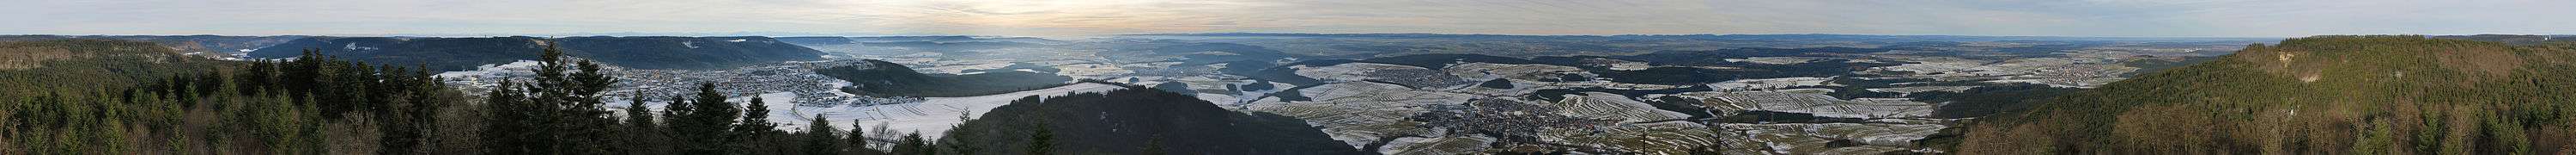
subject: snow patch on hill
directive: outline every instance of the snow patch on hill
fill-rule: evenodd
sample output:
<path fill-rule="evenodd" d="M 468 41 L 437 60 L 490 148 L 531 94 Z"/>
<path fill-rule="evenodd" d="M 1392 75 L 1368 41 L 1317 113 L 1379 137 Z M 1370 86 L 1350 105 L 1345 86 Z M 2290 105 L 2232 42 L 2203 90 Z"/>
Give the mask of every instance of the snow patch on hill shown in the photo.
<path fill-rule="evenodd" d="M 380 48 L 361 46 L 357 45 L 357 43 L 349 43 L 345 45 L 344 44 L 344 49 L 349 50 L 376 50 Z"/>
<path fill-rule="evenodd" d="M 794 97 L 792 93 L 783 93 L 762 94 L 771 110 L 771 121 L 781 124 L 780 129 L 800 130 L 818 114 L 833 121 L 831 125 L 838 129 L 847 130 L 854 126 L 866 126 L 870 132 L 883 131 L 918 132 L 927 138 L 936 138 L 955 125 L 964 122 L 958 118 L 964 115 L 979 116 L 993 108 L 1008 104 L 1012 100 L 1035 95 L 1057 96 L 1074 93 L 1104 92 L 1123 88 L 1115 85 L 1091 83 L 1077 83 L 1053 88 L 990 95 L 963 97 L 933 97 L 919 103 L 893 104 L 868 106 L 858 106 L 848 105 L 828 107 L 816 107 L 798 106 L 787 102 Z M 881 124 L 887 128 L 877 128 Z"/>
<path fill-rule="evenodd" d="M 477 70 L 443 72 L 435 75 L 441 78 L 465 78 L 488 77 L 495 77 L 514 74 L 533 74 L 530 70 L 541 63 L 540 61 L 526 60 L 519 60 L 511 63 L 501 64 L 488 64 L 477 67 Z"/>

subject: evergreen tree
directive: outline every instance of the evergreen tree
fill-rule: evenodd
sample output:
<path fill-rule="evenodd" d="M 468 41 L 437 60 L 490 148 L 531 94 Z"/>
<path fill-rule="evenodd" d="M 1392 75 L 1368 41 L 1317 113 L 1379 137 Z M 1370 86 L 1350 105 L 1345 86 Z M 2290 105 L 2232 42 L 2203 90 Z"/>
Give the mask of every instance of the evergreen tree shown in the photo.
<path fill-rule="evenodd" d="M 665 108 L 660 117 L 664 119 L 659 126 L 666 128 L 672 127 L 684 121 L 685 117 L 687 117 L 687 112 L 693 111 L 694 107 L 684 95 L 675 95 L 670 98 L 670 103 L 665 104 Z"/>
<path fill-rule="evenodd" d="M 535 150 L 530 150 L 526 148 L 543 147 L 541 143 L 536 143 L 535 136 L 548 134 L 544 131 L 529 129 L 537 126 L 543 122 L 536 118 L 540 110 L 533 109 L 538 107 L 527 104 L 524 94 L 518 90 L 519 84 L 514 80 L 503 80 L 484 95 L 486 108 L 489 112 L 486 119 L 487 124 L 480 134 L 483 146 L 491 154 L 536 154 Z"/>
<path fill-rule="evenodd" d="M 804 150 L 806 154 L 817 155 L 834 155 L 841 154 L 842 145 L 838 143 L 842 141 L 838 135 L 834 135 L 837 129 L 833 128 L 827 118 L 820 114 L 816 114 L 808 125 L 807 131 L 804 143 Z"/>
<path fill-rule="evenodd" d="M 711 83 L 701 83 L 695 98 L 687 104 L 675 104 L 666 109 L 674 114 L 668 126 L 670 132 L 680 139 L 681 154 L 722 154 L 735 153 L 733 149 L 735 135 L 731 130 L 741 113 L 735 108 L 731 102 L 726 102 L 726 97 L 715 90 L 715 85 Z"/>
<path fill-rule="evenodd" d="M 640 92 L 636 92 L 631 96 L 629 105 L 623 110 L 626 117 L 622 130 L 623 135 L 621 139 L 625 147 L 625 154 L 666 154 L 675 153 L 667 148 L 669 138 L 661 131 L 661 127 L 656 123 L 654 114 L 645 105 L 647 97 Z"/>
<path fill-rule="evenodd" d="M 385 76 L 384 86 L 385 90 L 381 91 L 384 103 L 378 108 L 374 110 L 377 115 L 381 137 L 378 141 L 380 143 L 379 154 L 424 154 L 426 150 L 420 148 L 426 141 L 426 135 L 440 127 L 435 120 L 439 109 L 445 106 L 438 96 L 442 92 L 448 91 L 447 87 L 429 74 L 425 68 L 417 69 L 394 67 L 388 67 L 381 74 Z"/>
<path fill-rule="evenodd" d="M 1140 155 L 1163 155 L 1168 154 L 1162 143 L 1164 142 L 1164 137 L 1160 135 L 1155 135 L 1149 139 L 1144 147 L 1140 149 Z"/>
<path fill-rule="evenodd" d="M 373 147 L 372 152 L 384 154 L 415 154 L 425 147 L 422 142 L 443 137 L 422 135 L 440 127 L 434 122 L 424 122 L 442 106 L 459 99 L 437 95 L 455 95 L 420 70 L 343 61 L 308 50 L 305 56 L 295 60 L 219 61 L 197 57 L 179 56 L 165 47 L 148 43 L 105 40 L 0 41 L 0 54 L 20 49 L 61 49 L 90 56 L 47 61 L 43 68 L 0 70 L 0 121 L 0 154 L 366 154 L 345 149 Z M 352 113 L 365 116 L 361 119 L 339 119 Z M 353 132 L 372 132 L 376 135 L 344 135 Z M 371 140 L 376 142 L 336 144 Z"/>
<path fill-rule="evenodd" d="M 638 130 L 658 128 L 655 122 L 653 114 L 651 114 L 649 109 L 644 106 L 646 102 L 645 97 L 640 91 L 634 92 L 630 99 L 630 103 L 624 111 L 626 125 L 631 126 L 631 129 Z"/>
<path fill-rule="evenodd" d="M 1053 138 L 1054 138 L 1052 130 L 1046 124 L 1039 124 L 1032 133 L 1031 141 L 1027 147 L 1027 154 L 1036 155 L 1046 155 L 1053 154 Z"/>
<path fill-rule="evenodd" d="M 377 118 L 379 136 L 377 140 L 379 145 L 377 154 L 415 154 L 416 148 L 419 142 L 420 134 L 412 117 L 417 116 L 401 113 L 394 113 L 394 110 L 382 113 L 376 113 Z M 414 97 L 409 94 L 401 94 L 387 98 L 388 103 L 411 104 Z"/>
<path fill-rule="evenodd" d="M 559 49 L 549 46 L 541 56 L 534 78 L 526 84 L 495 86 L 500 87 L 521 87 L 514 90 L 504 91 L 511 88 L 495 88 L 494 95 L 508 95 L 512 101 L 499 101 L 502 97 L 495 97 L 496 102 L 513 102 L 512 105 L 496 106 L 490 110 L 498 117 L 503 116 L 525 119 L 493 124 L 495 130 L 485 130 L 485 135 L 512 136 L 508 137 L 486 137 L 504 143 L 486 145 L 495 154 L 553 154 L 599 152 L 609 152 L 615 148 L 606 143 L 617 121 L 606 118 L 608 112 L 601 109 L 600 93 L 616 81 L 602 73 L 599 65 L 587 61 L 567 62 Z"/>
<path fill-rule="evenodd" d="M 902 155 L 935 155 L 937 151 L 933 148 L 917 133 L 910 133 L 905 136 L 897 143 L 892 148 L 891 154 Z"/>
<path fill-rule="evenodd" d="M 973 145 L 982 144 L 965 137 L 978 137 L 980 129 L 972 128 L 965 126 L 962 123 L 952 126 L 952 129 L 947 131 L 946 137 L 937 144 L 941 144 L 950 151 L 956 154 L 977 154 L 981 151 Z M 961 122 L 974 120 L 971 116 L 972 111 L 966 111 L 960 113 L 958 117 Z"/>
<path fill-rule="evenodd" d="M 741 122 L 735 129 L 739 134 L 759 134 L 771 132 L 775 132 L 776 125 L 768 120 L 769 111 L 762 98 L 753 96 L 747 104 L 742 115 Z"/>
<path fill-rule="evenodd" d="M 776 140 L 776 131 L 774 123 L 767 121 L 768 111 L 762 99 L 757 96 L 750 96 L 750 101 L 746 104 L 739 123 L 733 129 L 737 142 L 732 145 L 736 150 L 759 154 L 777 154 L 769 151 L 782 151 L 782 149 L 771 149 L 768 147 L 782 147 L 775 144 L 768 144 L 769 141 Z M 792 145 L 783 147 L 794 147 Z"/>

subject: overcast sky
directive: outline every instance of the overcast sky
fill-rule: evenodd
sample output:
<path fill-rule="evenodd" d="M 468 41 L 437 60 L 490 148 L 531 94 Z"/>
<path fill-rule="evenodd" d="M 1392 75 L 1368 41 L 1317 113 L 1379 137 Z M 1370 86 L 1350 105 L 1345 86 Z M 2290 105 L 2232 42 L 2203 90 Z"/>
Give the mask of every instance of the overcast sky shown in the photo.
<path fill-rule="evenodd" d="M 1197 0 L 697 0 L 675 1 L 597 0 L 61 0 L 20 0 L 0 7 L 0 34 L 155 34 L 284 35 L 547 35 L 580 34 L 645 35 L 959 35 L 1070 36 L 1110 34 L 1239 32 L 1541 34 L 1546 35 L 1837 33 L 1845 34 L 2083 36 L 2287 37 L 2329 34 L 2576 34 L 2576 0 L 2091 0 L 1771 0 Z"/>

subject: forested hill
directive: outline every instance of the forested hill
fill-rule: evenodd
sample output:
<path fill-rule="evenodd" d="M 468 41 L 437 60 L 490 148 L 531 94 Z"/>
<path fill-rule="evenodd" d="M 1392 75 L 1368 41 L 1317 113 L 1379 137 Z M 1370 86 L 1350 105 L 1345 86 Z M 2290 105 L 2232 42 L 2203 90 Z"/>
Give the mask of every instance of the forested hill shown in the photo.
<path fill-rule="evenodd" d="M 0 55 L 11 61 L 36 62 L 28 68 L 0 69 L 0 121 L 0 154 L 348 154 L 381 150 L 389 154 L 462 149 L 446 142 L 471 140 L 442 137 L 471 136 L 457 130 L 427 130 L 431 128 L 454 128 L 440 124 L 468 119 L 437 112 L 462 104 L 469 97 L 446 87 L 426 71 L 412 68 L 368 65 L 319 55 L 290 61 L 229 61 L 179 55 L 171 48 L 148 42 L 74 39 L 0 43 Z M 369 146 L 356 148 L 339 146 Z"/>
<path fill-rule="evenodd" d="M 769 120 L 764 104 L 743 104 L 718 93 L 714 84 L 702 83 L 695 95 L 671 96 L 660 116 L 634 107 L 617 116 L 604 109 L 603 92 L 617 82 L 592 62 L 563 59 L 561 50 L 541 49 L 533 76 L 522 83 L 507 80 L 494 89 L 471 96 L 450 87 L 424 69 L 348 61 L 306 50 L 294 60 L 229 61 L 179 55 L 170 48 L 147 42 L 104 40 L 44 40 L 23 42 L 0 42 L 0 58 L 38 62 L 39 67 L 0 69 L 0 115 L 0 154 L 576 154 L 855 154 L 885 154 L 863 143 L 872 137 L 822 126 L 797 132 L 779 131 Z M 646 101 L 637 98 L 627 106 L 642 107 Z M 810 124 L 832 124 L 822 119 Z"/>
<path fill-rule="evenodd" d="M 850 82 L 855 85 L 841 90 L 854 94 L 878 96 L 947 97 L 985 95 L 1038 89 L 1064 85 L 1073 78 L 1053 74 L 1006 70 L 988 71 L 983 73 L 958 75 L 944 74 L 923 74 L 903 65 L 877 60 L 863 60 L 854 65 L 816 69 L 816 73 Z"/>
<path fill-rule="evenodd" d="M 2027 111 L 2011 112 L 1977 120 L 1958 147 L 1959 153 L 1972 154 L 2355 154 L 2559 154 L 2576 151 L 2576 130 L 2570 130 L 2576 115 L 2576 77 L 2576 45 L 2513 46 L 2495 42 L 2427 38 L 2423 36 L 2320 36 L 2283 40 L 2277 45 L 2250 44 L 2242 51 L 2214 61 L 2158 72 L 2037 103 Z"/>
<path fill-rule="evenodd" d="M 764 37 L 576 37 L 554 38 L 521 37 L 461 38 L 358 37 L 310 37 L 259 49 L 250 53 L 250 57 L 267 58 L 281 58 L 294 57 L 302 50 L 320 50 L 322 54 L 381 64 L 426 64 L 438 70 L 468 70 L 480 65 L 506 63 L 534 57 L 549 44 L 557 45 L 569 55 L 623 67 L 642 69 L 723 69 L 763 63 L 786 61 L 819 60 L 822 52 Z"/>
<path fill-rule="evenodd" d="M 177 51 L 148 42 L 82 39 L 0 41 L 0 88 L 12 88 L 0 90 L 0 98 L 28 97 L 45 95 L 53 90 L 70 91 L 97 91 L 121 88 L 125 85 L 162 78 L 166 76 L 201 73 L 212 70 L 210 66 L 235 64 L 216 60 L 186 57 L 180 57 Z"/>
<path fill-rule="evenodd" d="M 1296 118 L 1265 113 L 1239 113 L 1220 108 L 1209 102 L 1185 95 L 1136 86 L 1100 93 L 1082 93 L 1043 98 L 1034 96 L 1019 99 L 967 122 L 945 134 L 937 144 L 952 150 L 969 150 L 967 154 L 1269 154 L 1364 154 L 1350 146 L 1333 140 L 1317 129 Z M 906 148 L 895 148 L 900 152 Z"/>
<path fill-rule="evenodd" d="M 165 36 L 131 35 L 97 35 L 81 36 L 59 35 L 9 35 L 0 37 L 0 41 L 29 41 L 75 39 L 95 39 L 122 40 L 157 43 L 184 53 L 206 52 L 210 55 L 220 54 L 225 55 L 249 52 L 251 50 L 302 38 L 308 36 L 227 36 L 205 35 Z"/>

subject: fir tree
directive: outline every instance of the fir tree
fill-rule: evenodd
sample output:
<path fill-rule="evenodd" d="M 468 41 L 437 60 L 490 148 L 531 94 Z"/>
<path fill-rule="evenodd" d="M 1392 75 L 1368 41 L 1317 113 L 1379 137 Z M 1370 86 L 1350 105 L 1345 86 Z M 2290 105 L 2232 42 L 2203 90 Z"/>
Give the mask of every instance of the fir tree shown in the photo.
<path fill-rule="evenodd" d="M 938 152 L 934 148 L 917 133 L 911 133 L 906 135 L 897 143 L 893 147 L 891 153 L 898 155 L 934 155 Z"/>
<path fill-rule="evenodd" d="M 758 149 L 766 147 L 778 147 L 771 145 L 764 145 L 766 141 L 774 140 L 777 131 L 774 124 L 767 120 L 768 111 L 762 99 L 757 96 L 750 96 L 750 101 L 746 104 L 739 123 L 733 129 L 737 142 L 733 144 L 734 149 L 742 151 L 755 151 L 752 153 L 758 153 L 769 154 L 769 151 L 781 151 L 777 149 Z"/>
<path fill-rule="evenodd" d="M 734 129 L 741 134 L 757 134 L 776 131 L 775 124 L 769 121 L 768 116 L 769 111 L 762 98 L 753 95 L 742 114 L 741 123 Z"/>
<path fill-rule="evenodd" d="M 944 139 L 939 143 L 955 154 L 978 154 L 980 150 L 973 145 L 980 145 L 980 143 L 972 140 L 973 139 L 968 137 L 978 137 L 980 129 L 972 128 L 965 126 L 961 123 L 953 126 L 944 137 L 949 137 Z M 961 122 L 970 121 L 974 119 L 971 117 L 972 111 L 960 112 L 958 117 Z"/>
<path fill-rule="evenodd" d="M 676 134 L 675 137 L 680 138 L 681 154 L 718 154 L 737 153 L 732 151 L 735 141 L 735 135 L 731 130 L 741 113 L 735 108 L 731 102 L 726 102 L 726 97 L 715 90 L 715 85 L 711 83 L 701 83 L 695 98 L 686 105 L 671 105 L 668 109 L 675 114 L 668 126 L 670 132 Z"/>
<path fill-rule="evenodd" d="M 644 106 L 646 96 L 640 92 L 636 92 L 631 96 L 629 105 L 623 110 L 626 117 L 622 127 L 622 142 L 628 147 L 623 148 L 627 154 L 668 154 L 670 150 L 664 149 L 664 146 L 669 146 L 666 142 L 668 138 L 660 131 L 660 127 L 655 121 L 655 114 L 651 113 L 648 107 Z"/>
<path fill-rule="evenodd" d="M 1142 155 L 1163 155 L 1167 154 L 1166 148 L 1162 145 L 1164 137 L 1160 135 L 1155 135 L 1150 138 L 1146 143 L 1144 147 L 1140 149 L 1141 153 L 1138 154 Z"/>
<path fill-rule="evenodd" d="M 834 134 L 838 130 L 833 128 L 827 118 L 820 114 L 816 114 L 808 125 L 806 136 L 804 140 L 804 150 L 806 154 L 819 155 L 834 155 L 841 154 L 841 140 L 839 136 Z"/>
<path fill-rule="evenodd" d="M 1048 126 L 1044 124 L 1039 124 L 1033 132 L 1031 137 L 1031 141 L 1027 147 L 1027 154 L 1034 155 L 1046 155 L 1053 154 L 1053 144 L 1054 134 Z"/>
<path fill-rule="evenodd" d="M 535 127 L 539 120 L 535 118 L 538 110 L 534 110 L 535 106 L 530 106 L 521 92 L 516 89 L 520 86 L 513 80 L 503 80 L 484 95 L 486 100 L 484 104 L 489 112 L 486 119 L 487 124 L 480 134 L 483 146 L 491 154 L 535 154 L 534 150 L 529 150 L 528 147 L 543 147 L 533 141 L 533 136 L 544 135 L 543 131 L 533 131 L 529 128 Z"/>
<path fill-rule="evenodd" d="M 602 73 L 599 65 L 587 61 L 567 62 L 561 51 L 549 46 L 541 56 L 536 75 L 528 84 L 495 86 L 500 87 L 521 87 L 506 92 L 511 88 L 496 88 L 493 94 L 512 96 L 505 101 L 500 97 L 494 97 L 495 102 L 508 102 L 512 105 L 496 106 L 491 110 L 497 119 L 504 116 L 523 120 L 512 120 L 494 124 L 495 130 L 485 130 L 485 135 L 508 136 L 512 137 L 486 137 L 503 143 L 486 145 L 495 154 L 553 154 L 595 152 L 608 152 L 614 149 L 611 144 L 599 143 L 607 140 L 616 121 L 606 118 L 607 111 L 601 109 L 600 93 L 616 81 Z"/>
<path fill-rule="evenodd" d="M 645 97 L 639 90 L 631 95 L 628 108 L 624 109 L 625 120 L 625 124 L 636 130 L 657 128 L 654 118 L 649 109 L 644 106 L 646 102 Z"/>

